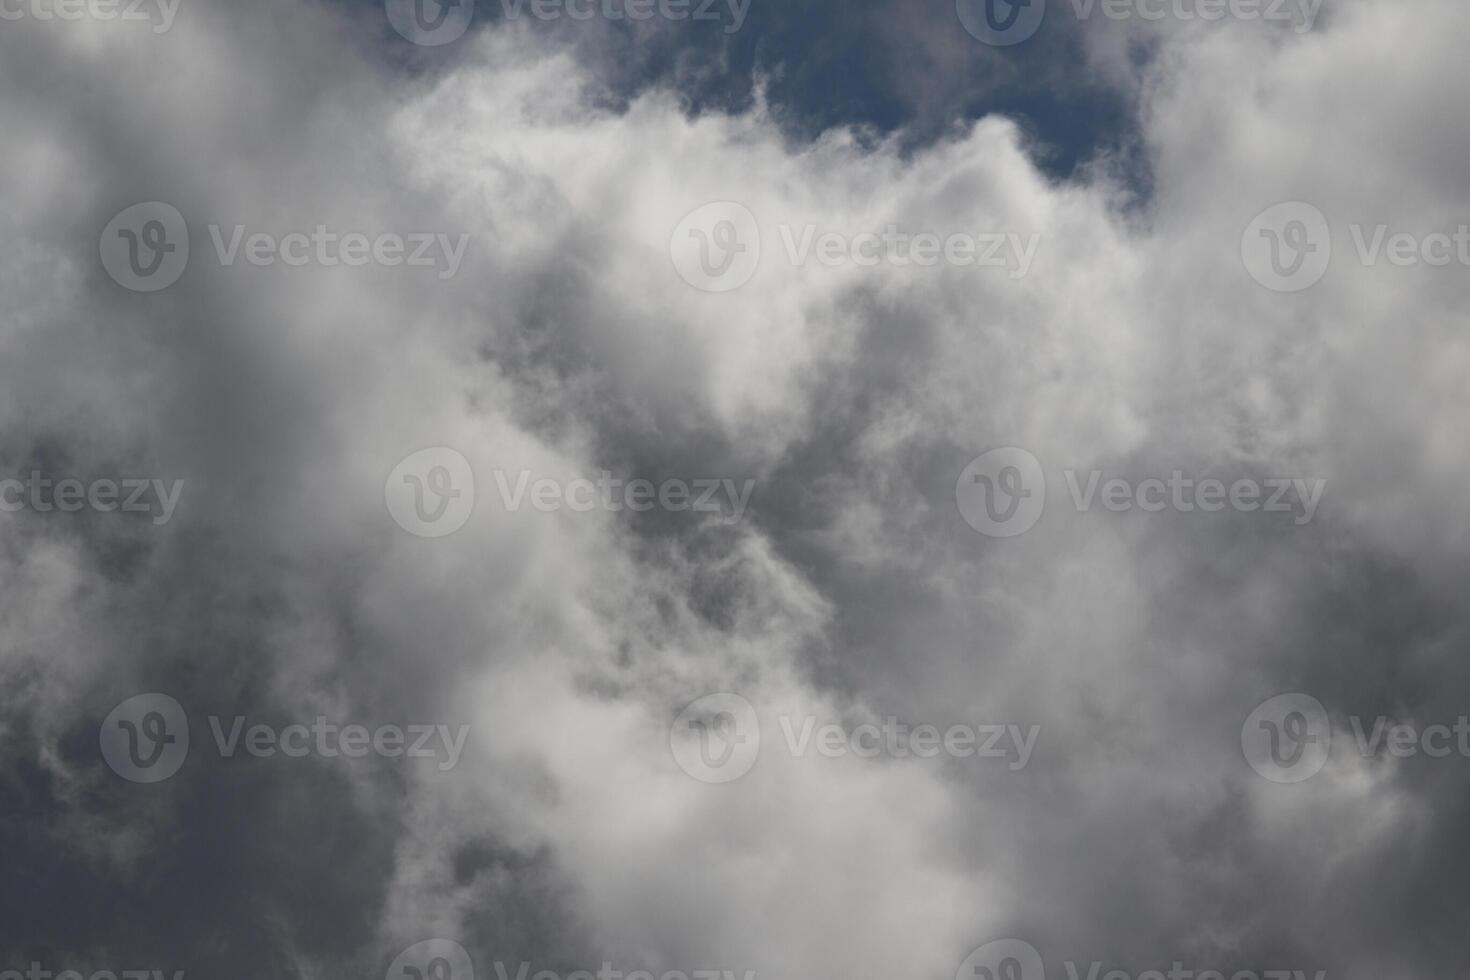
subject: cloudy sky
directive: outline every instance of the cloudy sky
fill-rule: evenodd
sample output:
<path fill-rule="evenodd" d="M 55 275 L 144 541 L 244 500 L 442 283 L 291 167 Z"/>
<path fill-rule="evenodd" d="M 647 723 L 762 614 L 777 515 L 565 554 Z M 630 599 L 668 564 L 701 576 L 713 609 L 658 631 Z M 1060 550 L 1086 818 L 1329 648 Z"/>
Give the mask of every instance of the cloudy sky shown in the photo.
<path fill-rule="evenodd" d="M 1470 615 L 1470 445 L 1470 152 L 1464 0 L 458 0 L 0 0 L 0 957 L 0 980 L 23 976 L 461 980 L 1156 980 L 1447 978 L 1470 962 Z"/>

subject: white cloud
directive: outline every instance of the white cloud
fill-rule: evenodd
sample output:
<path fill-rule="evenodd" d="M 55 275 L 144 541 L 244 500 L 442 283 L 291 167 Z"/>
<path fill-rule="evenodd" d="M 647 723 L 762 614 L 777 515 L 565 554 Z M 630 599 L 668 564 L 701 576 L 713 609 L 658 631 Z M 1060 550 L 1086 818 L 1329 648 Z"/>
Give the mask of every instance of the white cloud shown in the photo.
<path fill-rule="evenodd" d="M 258 670 L 278 711 L 438 712 L 476 726 L 454 774 L 414 773 L 380 917 L 385 942 L 492 929 L 481 903 L 530 885 L 456 878 L 455 855 L 486 840 L 532 855 L 577 966 L 758 969 L 762 977 L 946 977 L 973 946 L 1018 927 L 1074 957 L 1310 952 L 1300 968 L 1347 970 L 1360 937 L 1286 915 L 1303 882 L 1268 890 L 1223 871 L 1196 888 L 1193 877 L 1219 860 L 1258 861 L 1301 833 L 1239 759 L 1236 726 L 1273 687 L 1307 677 L 1345 695 L 1315 644 L 1340 564 L 1400 563 L 1459 589 L 1463 564 L 1464 269 L 1357 268 L 1344 223 L 1388 218 L 1431 231 L 1464 199 L 1454 101 L 1459 7 L 1343 1 L 1306 37 L 1238 25 L 1164 32 L 1138 87 L 1156 187 L 1142 210 L 1124 211 L 1122 187 L 1043 178 L 1015 125 L 992 117 L 917 151 L 839 131 L 793 145 L 761 104 L 745 115 L 686 118 L 675 95 L 658 89 L 611 109 L 574 57 L 519 26 L 486 29 L 436 72 L 409 76 L 378 62 L 365 27 L 330 8 L 275 4 L 275 25 L 199 3 L 157 42 L 26 29 L 33 47 L 9 81 L 55 57 L 103 104 L 86 126 L 45 119 L 31 97 L 6 106 L 21 137 L 0 149 L 12 185 L 0 222 L 27 250 L 6 265 L 0 396 L 6 465 L 23 466 L 62 443 L 70 466 L 147 466 L 191 480 L 190 497 L 167 534 L 30 523 L 5 558 L 19 637 L 61 632 L 72 595 L 100 626 L 45 665 L 55 676 L 36 730 L 49 766 L 84 788 L 93 774 L 59 747 L 73 718 L 205 637 L 221 690 Z M 702 786 L 673 766 L 665 726 L 684 703 L 716 690 L 739 690 L 774 713 L 896 712 L 914 720 L 1040 723 L 1036 760 L 1022 773 L 768 754 L 733 785 Z M 96 230 L 122 206 L 169 194 L 192 222 L 472 234 L 468 263 L 452 282 L 399 270 L 217 268 L 199 232 L 187 277 L 157 298 L 122 293 L 95 266 Z M 1097 466 L 1125 474 L 1326 477 L 1322 514 L 1305 529 L 1237 515 L 1069 513 L 1059 471 Z M 731 527 L 623 514 L 506 512 L 492 492 L 495 467 L 567 478 L 601 471 L 758 480 L 751 521 Z M 840 232 L 1037 233 L 1041 246 L 1024 278 L 977 268 L 792 264 L 781 248 L 781 225 Z M 1027 446 L 1057 475 L 1042 525 L 1014 543 L 974 536 L 952 507 L 955 475 L 979 451 Z M 1269 204 L 1309 198 L 1334 219 L 1336 261 L 1318 288 L 1290 297 L 1261 289 L 1239 262 L 1240 231 Z M 382 479 L 410 451 L 452 445 L 475 461 L 480 502 L 464 530 L 439 542 L 404 536 L 383 511 Z M 690 210 L 721 199 L 743 203 L 761 223 L 762 261 L 748 285 L 718 295 L 691 289 L 671 267 L 668 236 Z M 1343 849 L 1418 811 L 1403 784 L 1379 782 L 1371 832 L 1350 826 L 1362 787 L 1333 783 L 1309 813 Z M 231 613 L 188 629 L 164 625 L 195 607 L 165 586 L 205 578 Z M 152 560 L 105 573 L 68 538 L 142 547 Z M 369 762 L 352 768 L 355 806 L 368 813 L 399 802 Z M 1208 828 L 1240 806 L 1261 820 L 1223 841 Z M 7 674 L 42 670 L 32 653 L 6 653 Z"/>

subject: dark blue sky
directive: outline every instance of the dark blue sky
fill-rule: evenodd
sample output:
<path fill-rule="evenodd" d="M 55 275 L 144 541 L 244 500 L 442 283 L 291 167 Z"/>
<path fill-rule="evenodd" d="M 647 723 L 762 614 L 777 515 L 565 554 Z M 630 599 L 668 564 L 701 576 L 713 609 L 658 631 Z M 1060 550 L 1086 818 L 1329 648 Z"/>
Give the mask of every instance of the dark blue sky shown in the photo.
<path fill-rule="evenodd" d="M 1086 62 L 1074 20 L 1053 10 L 1034 37 L 1011 48 L 989 47 L 963 31 L 952 0 L 751 0 L 741 29 L 728 34 L 722 22 L 618 22 L 538 21 L 522 6 L 521 18 L 535 29 L 557 34 L 571 42 L 596 39 L 596 66 L 612 100 L 626 99 L 651 86 L 668 85 L 680 91 L 692 110 L 740 110 L 752 105 L 757 78 L 766 78 L 769 104 L 792 138 L 805 139 L 834 126 L 870 126 L 880 134 L 902 129 L 907 144 L 920 146 L 945 133 L 954 124 L 998 112 L 1016 118 L 1031 137 L 1036 162 L 1049 175 L 1065 179 L 1099 152 L 1125 153 L 1132 162 L 1131 184 L 1142 189 L 1148 185 L 1135 149 L 1136 130 L 1130 96 L 1106 85 Z M 475 26 L 482 27 L 507 16 L 502 0 L 476 0 Z M 425 66 L 454 56 L 450 49 L 408 50 L 403 55 Z M 395 47 L 413 48 L 391 33 Z M 719 0 L 714 9 L 726 11 L 726 0 Z M 378 9 L 382 3 L 360 0 Z"/>

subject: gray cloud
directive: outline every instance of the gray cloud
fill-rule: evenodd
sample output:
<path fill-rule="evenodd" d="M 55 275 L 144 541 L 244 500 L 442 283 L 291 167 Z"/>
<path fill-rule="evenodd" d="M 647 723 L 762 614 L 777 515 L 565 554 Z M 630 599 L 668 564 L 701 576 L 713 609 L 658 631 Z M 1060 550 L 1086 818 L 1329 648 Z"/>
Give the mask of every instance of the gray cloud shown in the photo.
<path fill-rule="evenodd" d="M 1254 24 L 1068 25 L 1100 84 L 1132 100 L 1153 180 L 1149 197 L 1106 156 L 1067 182 L 1039 170 L 1026 126 L 994 116 L 956 127 L 947 79 L 912 71 L 895 88 L 925 117 L 890 137 L 837 129 L 797 140 L 772 89 L 732 114 L 696 113 L 674 88 L 610 83 L 619 40 L 491 23 L 447 49 L 404 49 L 373 6 L 186 2 L 167 34 L 123 22 L 10 22 L 0 34 L 6 259 L 0 263 L 0 475 L 185 481 L 171 520 L 94 510 L 0 512 L 0 847 L 0 966 L 320 977 L 381 974 L 406 947 L 437 936 L 463 944 L 482 978 L 506 969 L 755 970 L 759 977 L 951 976 L 972 947 L 1010 935 L 1033 943 L 1056 978 L 1068 963 L 1126 970 L 1325 970 L 1330 978 L 1441 976 L 1460 964 L 1463 759 L 1356 754 L 1352 719 L 1451 724 L 1469 711 L 1463 656 L 1466 541 L 1456 519 L 1466 475 L 1462 267 L 1359 265 L 1348 226 L 1381 223 L 1422 236 L 1461 222 L 1455 6 L 1343 0 L 1306 36 Z M 780 718 L 855 725 L 889 716 L 909 724 L 1041 726 L 1034 754 L 1020 770 L 984 759 L 836 758 L 786 748 Z M 470 725 L 463 757 L 448 772 L 417 758 L 220 755 L 206 719 L 239 715 L 257 724 Z M 1062 475 L 1097 468 L 1111 478 L 1325 479 L 1311 522 L 1272 513 L 1079 510 Z M 464 266 L 451 279 L 417 267 L 223 264 L 208 227 L 256 232 L 470 235 Z M 1040 234 L 1031 271 L 791 261 L 781 227 L 831 233 Z M 606 471 L 622 479 L 755 481 L 745 515 L 508 506 L 496 474 L 527 472 L 561 485 Z M 1240 257 L 1242 232 L 1265 207 L 1299 198 L 1328 216 L 1334 259 L 1320 284 L 1288 295 L 1257 285 Z M 174 204 L 189 222 L 189 267 L 169 289 L 135 294 L 114 282 L 98 258 L 98 235 L 116 212 L 151 199 Z M 150 786 L 120 779 L 97 748 L 102 719 L 128 696 L 166 691 L 189 711 L 190 751 L 177 776 Z M 714 691 L 740 692 L 760 715 L 760 758 L 735 782 L 707 785 L 679 770 L 668 726 L 686 704 Z M 1045 514 L 1024 536 L 985 538 L 955 507 L 956 480 L 971 458 L 1003 445 L 1032 451 L 1046 471 Z M 1263 780 L 1242 757 L 1241 725 L 1259 703 L 1293 690 L 1326 706 L 1334 748 L 1321 773 L 1297 785 Z M 704 293 L 681 280 L 669 238 L 686 214 L 711 201 L 739 201 L 760 226 L 761 259 L 741 289 Z M 405 456 L 434 446 L 457 449 L 475 473 L 475 505 L 453 535 L 417 537 L 385 505 L 385 481 Z M 894 7 L 895 49 L 919 46 L 938 64 L 980 56 L 948 17 Z"/>

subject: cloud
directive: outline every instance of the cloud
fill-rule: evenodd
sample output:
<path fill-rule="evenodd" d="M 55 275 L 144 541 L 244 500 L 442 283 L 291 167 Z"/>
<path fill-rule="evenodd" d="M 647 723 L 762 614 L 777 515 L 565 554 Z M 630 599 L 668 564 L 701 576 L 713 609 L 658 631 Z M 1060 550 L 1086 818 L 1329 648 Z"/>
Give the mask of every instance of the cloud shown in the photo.
<path fill-rule="evenodd" d="M 17 251 L 0 266 L 0 461 L 13 473 L 184 479 L 180 508 L 166 526 L 106 513 L 5 513 L 0 798 L 10 874 L 0 944 L 8 959 L 311 976 L 380 972 L 405 947 L 438 936 L 464 944 L 478 969 L 752 970 L 762 977 L 950 976 L 971 948 L 1008 934 L 1030 939 L 1048 961 L 1145 968 L 1328 970 L 1330 976 L 1436 976 L 1454 965 L 1463 784 L 1451 760 L 1367 761 L 1345 750 L 1350 714 L 1448 721 L 1461 712 L 1465 538 L 1456 520 L 1465 479 L 1462 267 L 1359 265 L 1348 226 L 1383 222 L 1421 237 L 1460 221 L 1443 203 L 1462 198 L 1454 103 L 1456 7 L 1343 0 L 1305 36 L 1257 25 L 1082 25 L 1089 72 L 1132 97 L 1153 180 L 1149 197 L 1106 155 L 1066 181 L 1040 166 L 1025 124 L 996 116 L 963 121 L 921 80 L 903 93 L 954 123 L 883 134 L 839 128 L 794 141 L 777 80 L 736 111 L 696 113 L 666 84 L 616 93 L 580 44 L 516 21 L 485 26 L 442 54 L 386 43 L 379 10 L 281 1 L 247 8 L 195 2 L 159 37 L 100 22 L 21 22 L 0 38 L 6 173 L 0 224 Z M 264 723 L 469 724 L 470 742 L 454 770 L 380 758 L 220 758 L 204 718 L 239 714 Z M 1041 726 L 1031 761 L 830 757 L 788 750 L 780 718 L 854 724 L 892 716 L 911 724 Z M 1270 513 L 1078 509 L 1062 474 L 1095 469 L 1109 478 L 1326 479 L 1321 507 L 1308 525 Z M 209 226 L 261 234 L 470 235 L 461 271 L 221 261 Z M 606 472 L 620 479 L 756 481 L 746 515 L 507 506 L 499 480 L 524 471 L 562 486 Z M 1241 758 L 1240 725 L 1258 703 L 1292 689 L 1328 704 L 1337 750 L 1321 776 L 1296 788 L 1262 781 Z M 156 787 L 123 783 L 97 755 L 97 725 L 125 696 L 168 690 L 191 711 L 186 768 Z M 1025 447 L 1046 469 L 1046 512 L 1034 530 L 1008 541 L 976 534 L 955 506 L 956 480 L 971 458 L 1001 446 Z M 670 723 L 686 704 L 716 691 L 740 692 L 760 715 L 761 755 L 747 776 L 719 786 L 689 778 L 670 751 Z M 1317 287 L 1288 295 L 1261 287 L 1241 259 L 1241 232 L 1267 206 L 1309 200 L 1329 218 L 1334 260 Z M 189 267 L 167 291 L 130 293 L 98 262 L 98 232 L 125 206 L 167 200 L 189 221 Z M 384 505 L 384 480 L 407 455 L 433 446 L 456 449 L 474 468 L 475 506 L 460 531 L 435 540 L 404 532 Z M 706 293 L 682 278 L 674 229 L 709 202 L 736 202 L 759 228 L 760 256 L 739 289 Z M 920 234 L 997 242 L 1002 266 L 913 261 Z M 971 39 L 902 7 L 901 37 L 946 59 Z M 1123 35 L 1155 46 L 1149 60 L 1124 59 Z M 1037 242 L 1024 274 L 1012 248 Z"/>

